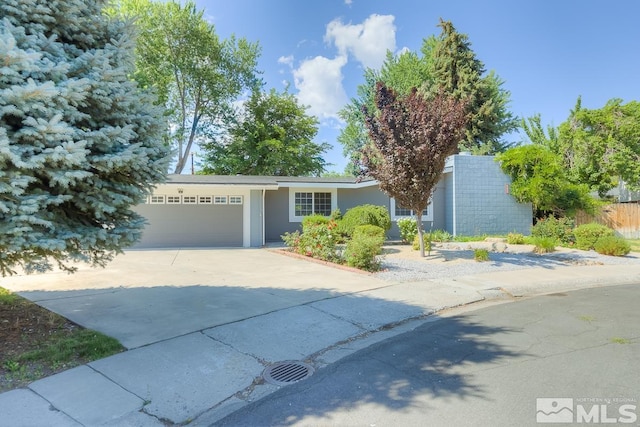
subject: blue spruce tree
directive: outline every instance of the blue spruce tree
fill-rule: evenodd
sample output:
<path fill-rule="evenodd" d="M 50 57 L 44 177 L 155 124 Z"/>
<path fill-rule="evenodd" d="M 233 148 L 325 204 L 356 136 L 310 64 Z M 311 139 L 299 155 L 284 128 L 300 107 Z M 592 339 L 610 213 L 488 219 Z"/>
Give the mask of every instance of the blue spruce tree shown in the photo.
<path fill-rule="evenodd" d="M 134 71 L 134 30 L 131 24 L 106 17 L 101 11 L 107 2 L 99 0 L 3 0 L 0 4 L 0 274 L 7 275 L 19 266 L 28 271 L 42 271 L 56 266 L 68 271 L 74 271 L 73 262 L 81 261 L 102 267 L 124 248 L 136 242 L 144 226 L 144 220 L 130 208 L 144 200 L 155 184 L 166 178 L 169 151 L 162 138 L 165 126 L 151 96 L 138 88 L 131 77 Z"/>

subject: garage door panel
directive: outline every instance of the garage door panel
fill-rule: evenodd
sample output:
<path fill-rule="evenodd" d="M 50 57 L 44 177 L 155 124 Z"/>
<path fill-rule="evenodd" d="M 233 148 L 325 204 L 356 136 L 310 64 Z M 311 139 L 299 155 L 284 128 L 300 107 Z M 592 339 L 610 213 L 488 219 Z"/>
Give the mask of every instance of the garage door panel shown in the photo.
<path fill-rule="evenodd" d="M 136 207 L 136 211 L 146 218 L 148 222 L 141 240 L 135 247 L 143 248 L 162 247 L 241 247 L 243 242 L 243 214 L 242 205 L 141 205 Z"/>

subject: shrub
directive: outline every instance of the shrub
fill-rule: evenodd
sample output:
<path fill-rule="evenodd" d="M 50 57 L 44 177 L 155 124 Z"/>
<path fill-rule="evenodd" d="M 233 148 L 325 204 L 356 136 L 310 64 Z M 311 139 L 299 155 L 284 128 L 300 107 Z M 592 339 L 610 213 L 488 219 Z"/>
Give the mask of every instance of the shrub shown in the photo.
<path fill-rule="evenodd" d="M 631 251 L 631 247 L 629 243 L 623 238 L 613 235 L 615 236 L 607 236 L 601 237 L 594 243 L 594 248 L 599 254 L 615 256 L 625 256 Z"/>
<path fill-rule="evenodd" d="M 328 261 L 334 261 L 338 260 L 336 249 L 336 245 L 338 237 L 336 230 L 337 225 L 335 221 L 329 221 L 323 224 L 315 224 L 310 221 L 304 228 L 303 233 L 296 231 L 292 233 L 285 233 L 282 237 L 283 241 L 295 252 L 307 256 Z"/>
<path fill-rule="evenodd" d="M 507 238 L 507 242 L 508 244 L 517 245 L 524 244 L 525 242 L 525 236 L 519 233 L 508 233 Z"/>
<path fill-rule="evenodd" d="M 599 238 L 607 236 L 614 236 L 614 230 L 600 224 L 594 223 L 588 223 L 590 224 L 585 224 L 578 227 L 573 231 L 576 239 L 576 247 L 583 250 L 588 250 L 593 249 L 596 242 Z"/>
<path fill-rule="evenodd" d="M 418 232 L 417 227 L 417 223 L 415 218 L 401 218 L 397 220 L 397 224 L 399 229 L 401 238 L 403 242 L 408 243 L 413 242 L 414 239 Z"/>
<path fill-rule="evenodd" d="M 552 216 L 543 219 L 539 219 L 531 229 L 531 237 L 552 238 L 561 245 L 566 246 L 570 246 L 575 243 L 575 239 L 573 231 L 574 223 L 572 219 L 564 217 L 558 219 Z"/>
<path fill-rule="evenodd" d="M 320 214 L 314 214 L 303 217 L 301 224 L 303 232 L 309 227 L 317 225 L 328 224 L 330 220 L 330 218 Z"/>
<path fill-rule="evenodd" d="M 347 211 L 339 222 L 340 226 L 339 231 L 348 236 L 352 236 L 353 232 L 357 226 L 364 225 L 375 225 L 382 228 L 386 233 L 391 227 L 391 219 L 387 208 L 383 206 L 367 205 L 361 205 L 347 210 Z"/>
<path fill-rule="evenodd" d="M 540 254 L 549 253 L 555 251 L 556 240 L 552 237 L 533 237 L 533 244 L 535 245 L 534 252 Z"/>
<path fill-rule="evenodd" d="M 344 253 L 344 257 L 346 262 L 349 266 L 369 271 L 377 271 L 380 267 L 380 262 L 377 257 L 377 256 L 381 251 L 383 241 L 379 237 L 375 237 L 368 235 L 365 233 L 355 232 L 353 238 L 348 241 Z"/>
<path fill-rule="evenodd" d="M 444 230 L 437 229 L 430 232 L 431 241 L 440 242 L 448 242 L 452 240 L 453 236 L 448 232 Z"/>
<path fill-rule="evenodd" d="M 431 250 L 431 242 L 429 238 L 429 234 L 427 233 L 423 233 L 423 238 L 425 251 L 430 252 Z M 420 250 L 420 244 L 419 235 L 416 234 L 412 243 L 412 249 L 415 250 Z"/>
<path fill-rule="evenodd" d="M 474 249 L 474 260 L 478 262 L 490 261 L 489 260 L 489 251 L 486 249 Z"/>
<path fill-rule="evenodd" d="M 366 225 L 359 226 L 355 228 L 352 238 L 369 237 L 376 238 L 380 240 L 382 245 L 386 239 L 385 230 L 378 226 L 368 224 Z"/>

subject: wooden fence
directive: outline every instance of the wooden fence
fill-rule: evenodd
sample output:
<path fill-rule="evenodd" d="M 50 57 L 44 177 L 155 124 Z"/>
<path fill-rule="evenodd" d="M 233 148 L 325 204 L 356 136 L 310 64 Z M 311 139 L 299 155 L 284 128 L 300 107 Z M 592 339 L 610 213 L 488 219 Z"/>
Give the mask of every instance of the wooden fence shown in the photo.
<path fill-rule="evenodd" d="M 575 219 L 576 226 L 592 222 L 596 222 L 616 230 L 619 234 L 626 238 L 640 238 L 640 203 L 619 203 L 608 205 L 603 207 L 599 213 L 594 216 L 586 214 L 585 212 L 578 212 Z"/>

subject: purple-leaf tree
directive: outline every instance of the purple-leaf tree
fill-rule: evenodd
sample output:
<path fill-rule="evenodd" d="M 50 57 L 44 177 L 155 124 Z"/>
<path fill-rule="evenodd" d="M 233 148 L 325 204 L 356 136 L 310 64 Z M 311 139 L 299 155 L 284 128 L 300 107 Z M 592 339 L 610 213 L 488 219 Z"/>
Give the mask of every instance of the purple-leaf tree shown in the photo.
<path fill-rule="evenodd" d="M 425 98 L 414 89 L 408 96 L 400 96 L 379 81 L 376 86 L 375 100 L 378 111 L 368 111 L 365 106 L 364 111 L 371 142 L 363 148 L 360 163 L 361 173 L 377 180 L 382 191 L 394 198 L 397 204 L 414 212 L 417 222 L 421 256 L 425 256 L 422 221 L 422 212 L 427 206 L 433 191 L 443 172 L 446 158 L 455 153 L 467 121 L 464 102 L 452 98 L 441 92 L 429 98 Z"/>

